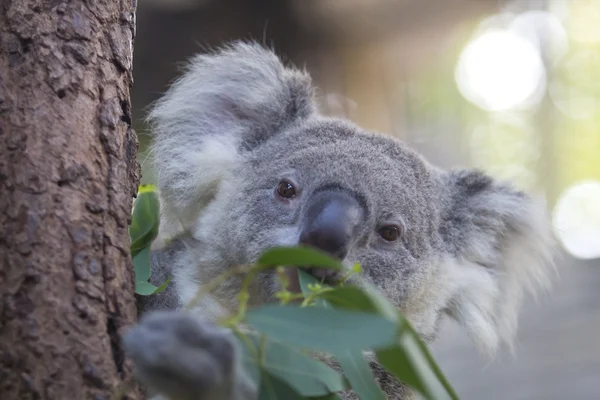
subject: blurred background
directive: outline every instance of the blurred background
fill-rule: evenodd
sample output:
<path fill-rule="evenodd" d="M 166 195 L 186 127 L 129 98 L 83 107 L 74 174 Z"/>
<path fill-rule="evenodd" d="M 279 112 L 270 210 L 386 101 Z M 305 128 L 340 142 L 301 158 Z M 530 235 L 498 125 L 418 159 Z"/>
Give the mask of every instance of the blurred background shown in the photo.
<path fill-rule="evenodd" d="M 462 399 L 600 399 L 600 0 L 166 0 L 139 0 L 135 43 L 133 100 L 136 129 L 141 138 L 141 162 L 148 142 L 143 117 L 148 107 L 167 87 L 190 56 L 233 39 L 255 39 L 275 48 L 280 55 L 310 71 L 318 88 L 319 101 L 324 114 L 347 117 L 367 129 L 399 137 L 424 154 L 433 163 L 443 167 L 478 167 L 501 179 L 510 179 L 522 188 L 546 195 L 562 251 L 558 260 L 560 277 L 552 291 L 535 301 L 529 297 L 521 321 L 518 349 L 513 359 L 506 352 L 493 363 L 478 355 L 462 332 L 453 323 L 447 323 L 433 352 Z M 144 167 L 144 183 L 152 183 L 152 172 Z"/>

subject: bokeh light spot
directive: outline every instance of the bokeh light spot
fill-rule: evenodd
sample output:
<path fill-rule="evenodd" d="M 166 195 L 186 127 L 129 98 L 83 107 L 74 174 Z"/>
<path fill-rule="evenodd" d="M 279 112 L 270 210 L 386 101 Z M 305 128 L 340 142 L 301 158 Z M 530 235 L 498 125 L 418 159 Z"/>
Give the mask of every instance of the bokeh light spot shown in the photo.
<path fill-rule="evenodd" d="M 582 181 L 564 190 L 559 198 L 554 210 L 553 221 L 556 234 L 566 251 L 574 257 L 582 259 L 591 259 L 600 257 L 600 181 Z"/>
<path fill-rule="evenodd" d="M 544 95 L 546 79 L 545 69 L 536 47 L 529 41 L 509 31 L 496 30 L 483 34 L 469 43 L 460 56 L 456 70 L 456 79 L 460 92 L 466 99 L 485 110 L 494 111 L 501 111 L 529 105 L 534 97 L 537 102 Z"/>

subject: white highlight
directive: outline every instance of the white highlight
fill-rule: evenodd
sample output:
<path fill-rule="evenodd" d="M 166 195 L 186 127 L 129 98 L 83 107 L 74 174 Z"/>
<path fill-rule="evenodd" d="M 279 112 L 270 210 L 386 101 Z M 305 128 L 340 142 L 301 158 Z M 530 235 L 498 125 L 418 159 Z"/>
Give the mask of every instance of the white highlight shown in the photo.
<path fill-rule="evenodd" d="M 544 55 L 549 62 L 554 65 L 558 64 L 568 52 L 569 48 L 568 36 L 561 22 L 557 16 L 549 12 L 536 10 L 537 11 L 527 11 L 517 16 L 510 24 L 508 28 L 510 32 L 514 33 L 527 40 L 537 49 L 539 53 Z"/>
<path fill-rule="evenodd" d="M 592 259 L 600 257 L 600 181 L 582 181 L 566 189 L 559 198 L 554 210 L 553 221 L 556 234 L 567 252 L 578 259 Z"/>
<path fill-rule="evenodd" d="M 531 42 L 509 31 L 495 30 L 483 34 L 471 42 L 464 50 L 460 56 L 455 75 L 459 90 L 466 99 L 478 106 L 489 111 L 503 111 L 538 102 L 545 91 L 546 73 L 538 51 Z"/>

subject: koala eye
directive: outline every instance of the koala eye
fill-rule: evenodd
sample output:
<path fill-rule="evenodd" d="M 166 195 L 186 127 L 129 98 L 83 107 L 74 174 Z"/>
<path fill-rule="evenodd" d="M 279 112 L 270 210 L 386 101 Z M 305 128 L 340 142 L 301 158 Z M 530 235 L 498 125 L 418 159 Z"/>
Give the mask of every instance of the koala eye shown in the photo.
<path fill-rule="evenodd" d="M 395 241 L 399 238 L 401 233 L 401 229 L 398 226 L 394 225 L 388 225 L 379 229 L 378 234 L 385 240 L 391 242 Z"/>
<path fill-rule="evenodd" d="M 280 182 L 277 188 L 277 192 L 279 196 L 289 199 L 294 197 L 296 194 L 296 190 L 295 186 L 290 182 L 285 180 Z"/>

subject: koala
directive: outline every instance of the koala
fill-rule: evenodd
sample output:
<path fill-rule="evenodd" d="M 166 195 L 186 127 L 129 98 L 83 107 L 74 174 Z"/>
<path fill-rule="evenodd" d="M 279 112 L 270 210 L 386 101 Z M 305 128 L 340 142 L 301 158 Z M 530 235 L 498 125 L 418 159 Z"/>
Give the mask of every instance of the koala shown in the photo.
<path fill-rule="evenodd" d="M 240 281 L 234 277 L 219 287 L 212 297 L 204 298 L 193 311 L 182 310 L 201 285 L 234 266 L 254 263 L 263 252 L 275 246 L 307 245 L 329 253 L 349 267 L 359 262 L 363 270 L 355 280 L 376 286 L 403 313 L 426 343 L 434 342 L 443 318 L 455 319 L 483 353 L 493 356 L 502 344 L 513 346 L 521 301 L 525 293 L 537 293 L 551 284 L 554 242 L 543 202 L 477 170 L 442 170 L 393 137 L 365 131 L 347 120 L 320 115 L 309 73 L 284 63 L 272 50 L 253 42 L 239 41 L 193 58 L 182 75 L 153 107 L 149 115 L 153 136 L 151 151 L 161 197 L 161 230 L 173 236 L 151 251 L 153 284 L 174 277 L 164 293 L 139 299 L 141 322 L 124 335 L 124 347 L 135 363 L 137 378 L 157 395 L 172 399 L 256 400 L 258 390 L 243 368 L 231 332 L 214 324 L 217 318 L 234 312 Z M 274 272 L 260 274 L 251 289 L 250 303 L 256 305 L 275 301 L 274 294 L 282 288 Z M 414 393 L 385 372 L 374 360 L 371 364 L 377 380 L 390 399 L 412 399 Z M 334 283 L 339 275 L 312 267 L 308 272 Z M 343 399 L 355 399 L 354 393 L 345 393 Z"/>

